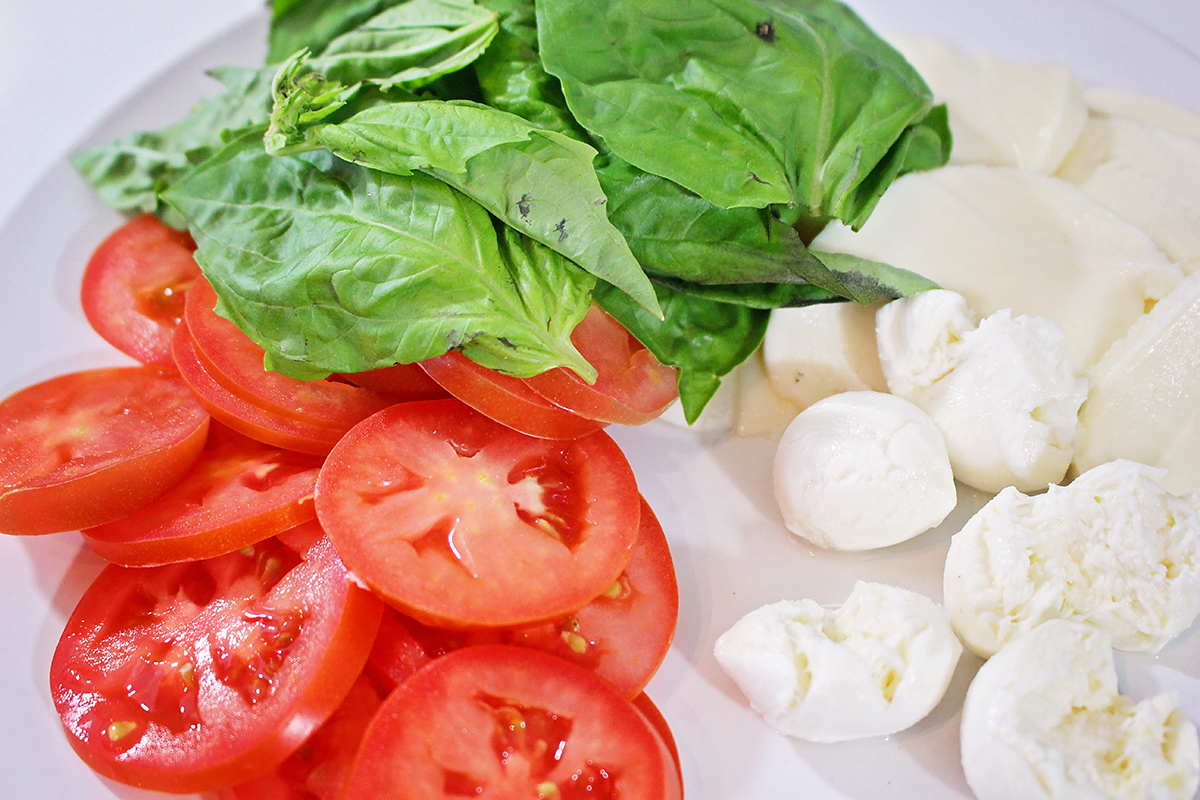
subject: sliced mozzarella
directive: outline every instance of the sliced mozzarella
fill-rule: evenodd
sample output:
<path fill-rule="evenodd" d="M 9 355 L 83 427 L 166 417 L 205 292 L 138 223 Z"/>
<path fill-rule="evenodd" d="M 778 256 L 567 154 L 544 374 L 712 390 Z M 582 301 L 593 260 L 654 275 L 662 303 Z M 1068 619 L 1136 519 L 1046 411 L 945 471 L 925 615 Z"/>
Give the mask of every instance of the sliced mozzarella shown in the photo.
<path fill-rule="evenodd" d="M 1080 415 L 1080 444 L 1076 459 L 1077 469 L 1085 470 L 1116 458 L 1125 458 L 1167 469 L 1164 486 L 1177 493 L 1200 491 L 1200 403 L 1200 273 L 1194 273 L 1119 340 L 1089 372 L 1090 393 Z"/>
<path fill-rule="evenodd" d="M 1077 414 L 1087 392 L 1087 381 L 1076 377 L 1061 348 L 1062 331 L 1053 321 L 1040 317 L 1012 316 L 1006 309 L 977 322 L 962 296 L 947 290 L 935 290 L 888 303 L 877 312 L 877 340 L 881 363 L 891 392 L 911 401 L 928 413 L 943 434 L 956 479 L 990 493 L 1011 485 L 1025 491 L 1039 490 L 1063 478 L 1074 456 Z"/>
<path fill-rule="evenodd" d="M 1090 111 L 1096 115 L 1121 118 L 1148 125 L 1153 125 L 1186 136 L 1200 138 L 1200 115 L 1190 109 L 1123 89 L 1107 87 L 1093 87 L 1085 90 L 1084 99 Z"/>
<path fill-rule="evenodd" d="M 792 401 L 801 409 L 831 395 L 848 391 L 886 391 L 886 384 L 880 368 L 875 341 L 875 307 L 848 302 L 819 304 L 798 308 L 785 308 L 772 311 L 763 344 L 765 368 L 772 387 L 777 394 Z"/>
<path fill-rule="evenodd" d="M 766 721 L 782 733 L 811 741 L 832 742 L 891 734 L 912 726 L 934 709 L 946 691 L 962 651 L 940 606 L 915 592 L 879 584 L 859 582 L 840 610 L 826 610 L 812 600 L 780 601 L 749 613 L 716 641 L 714 656 Z"/>
<path fill-rule="evenodd" d="M 980 167 L 952 167 L 905 175 L 893 184 L 859 233 L 835 223 L 827 227 L 812 244 L 814 249 L 852 253 L 917 272 L 964 296 L 973 311 L 985 317 L 1007 307 L 1017 315 L 1043 316 L 1057 321 L 1064 331 L 1063 350 L 1080 375 L 1156 301 L 1165 296 L 1182 278 L 1182 272 L 1142 232 L 1074 187 L 1060 180 L 1026 171 Z"/>
<path fill-rule="evenodd" d="M 967 781 L 977 800 L 1124 798 L 1128 800 L 1187 800 L 1193 797 L 1200 779 L 1200 748 L 1196 730 L 1171 696 L 1159 696 L 1137 703 L 1120 695 L 1108 634 L 1089 625 L 1057 619 L 1043 624 L 1006 646 L 982 666 L 968 690 L 961 721 L 962 762 Z"/>
<path fill-rule="evenodd" d="M 1058 172 L 1058 176 L 1078 186 L 1087 194 L 1145 231 L 1166 255 L 1189 272 L 1200 269 L 1200 194 L 1196 190 L 1200 183 L 1200 138 L 1177 134 L 1157 127 L 1124 120 L 1098 117 L 1091 119 L 1077 145 Z"/>
<path fill-rule="evenodd" d="M 737 398 L 735 402 L 734 429 L 738 436 L 745 438 L 763 438 L 778 441 L 789 424 L 800 411 L 800 407 L 790 399 L 776 392 L 768 378 L 763 359 L 763 351 L 761 347 L 738 367 L 739 378 Z"/>
<path fill-rule="evenodd" d="M 1079 135 L 1087 115 L 1081 85 L 1069 70 L 1058 64 L 1017 62 L 988 54 L 973 57 L 936 40 L 892 36 L 892 42 L 927 81 L 937 102 L 946 103 L 953 140 L 951 163 L 1017 167 L 1048 173 L 1054 172 Z"/>
<path fill-rule="evenodd" d="M 1200 611 L 1200 495 L 1175 496 L 1161 486 L 1162 471 L 1128 461 L 1114 461 L 1089 470 L 1065 487 L 1051 486 L 1045 494 L 1031 497 L 1009 488 L 1001 492 L 971 518 L 951 540 L 944 571 L 944 597 L 954 628 L 969 649 L 985 658 L 1050 618 L 1078 618 L 1109 631 L 1118 649 L 1155 652 L 1191 625 Z"/>
<path fill-rule="evenodd" d="M 804 410 L 789 425 L 780 442 L 774 462 L 775 493 L 786 527 L 793 533 L 821 547 L 842 550 L 862 550 L 889 546 L 909 539 L 939 524 L 957 504 L 954 480 L 942 435 L 927 414 L 907 401 L 893 395 L 873 392 L 849 392 L 825 398 Z"/>

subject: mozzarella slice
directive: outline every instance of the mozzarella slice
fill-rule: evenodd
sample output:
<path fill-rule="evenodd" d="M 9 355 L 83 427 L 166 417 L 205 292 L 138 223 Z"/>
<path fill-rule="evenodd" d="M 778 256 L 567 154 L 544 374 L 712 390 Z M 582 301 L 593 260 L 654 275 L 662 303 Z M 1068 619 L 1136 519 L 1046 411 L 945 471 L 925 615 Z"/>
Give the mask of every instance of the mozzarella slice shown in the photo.
<path fill-rule="evenodd" d="M 1082 619 L 1108 631 L 1119 649 L 1154 653 L 1192 624 L 1200 610 L 1200 495 L 1175 496 L 1161 486 L 1162 471 L 1128 461 L 1114 461 L 1089 470 L 1065 487 L 1051 486 L 1045 494 L 1031 497 L 1009 488 L 999 493 L 952 537 L 944 572 L 944 598 L 956 631 L 969 649 L 985 658 L 1050 618 Z"/>
<path fill-rule="evenodd" d="M 1032 800 L 1036 798 L 1120 798 L 1130 800 L 1189 800 L 1200 782 L 1200 748 L 1196 730 L 1171 696 L 1159 696 L 1137 703 L 1119 694 L 1109 635 L 1093 627 L 1061 619 L 1046 622 L 1005 647 L 982 666 L 968 690 L 961 722 L 962 762 L 967 781 L 977 800 Z"/>
<path fill-rule="evenodd" d="M 1141 94 L 1113 87 L 1093 87 L 1084 90 L 1084 99 L 1091 113 L 1100 116 L 1124 118 L 1131 121 L 1154 126 L 1182 135 L 1200 138 L 1200 115 L 1190 109 Z"/>
<path fill-rule="evenodd" d="M 859 581 L 841 609 L 824 609 L 813 600 L 783 601 L 753 610 L 717 640 L 714 652 L 717 660 L 767 722 L 782 733 L 811 741 L 831 742 L 885 735 L 904 730 L 924 718 L 939 703 L 947 688 L 962 651 L 941 608 L 923 595 L 895 587 Z"/>
<path fill-rule="evenodd" d="M 984 317 L 1007 307 L 1015 314 L 1053 318 L 1064 330 L 1063 350 L 1079 375 L 1155 303 L 1179 283 L 1183 275 L 1144 233 L 1065 181 L 1026 171 L 980 167 L 950 167 L 902 176 L 881 199 L 871 217 L 857 234 L 837 223 L 830 224 L 813 242 L 812 249 L 850 253 L 914 271 L 965 297 L 972 311 Z"/>
<path fill-rule="evenodd" d="M 1128 331 L 1089 372 L 1090 391 L 1080 415 L 1080 444 L 1075 463 L 1081 471 L 1116 458 L 1125 458 L 1167 469 L 1164 485 L 1175 493 L 1200 492 L 1200 421 L 1200 273 L 1194 273 Z"/>
<path fill-rule="evenodd" d="M 973 57 L 936 40 L 891 36 L 891 41 L 927 81 L 937 102 L 946 103 L 954 145 L 950 163 L 1018 167 L 1052 174 L 1073 145 L 1088 117 L 1082 87 L 1072 73 L 1060 64 L 1016 62 L 988 54 Z"/>
<path fill-rule="evenodd" d="M 786 429 L 777 450 L 774 465 L 775 494 L 786 526 L 792 533 L 822 547 L 841 550 L 863 550 L 889 546 L 907 540 L 939 524 L 957 504 L 954 479 L 942 435 L 927 414 L 904 399 L 884 393 L 848 392 L 823 399 L 800 413 Z"/>
<path fill-rule="evenodd" d="M 1005 309 L 977 322 L 961 296 L 947 290 L 935 290 L 888 303 L 877 312 L 877 337 L 880 359 L 890 390 L 926 411 L 943 434 L 956 479 L 990 493 L 1012 485 L 1024 491 L 1040 490 L 1063 478 L 1074 456 L 1077 415 L 1087 391 L 1087 381 L 1077 378 L 1061 350 L 1062 330 L 1050 319 L 1012 315 Z"/>
<path fill-rule="evenodd" d="M 1200 183 L 1200 139 L 1121 119 L 1092 118 L 1077 145 L 1058 172 L 1059 177 L 1079 186 L 1088 195 L 1139 227 L 1176 263 L 1189 272 L 1200 269 L 1200 196 L 1195 189 Z"/>

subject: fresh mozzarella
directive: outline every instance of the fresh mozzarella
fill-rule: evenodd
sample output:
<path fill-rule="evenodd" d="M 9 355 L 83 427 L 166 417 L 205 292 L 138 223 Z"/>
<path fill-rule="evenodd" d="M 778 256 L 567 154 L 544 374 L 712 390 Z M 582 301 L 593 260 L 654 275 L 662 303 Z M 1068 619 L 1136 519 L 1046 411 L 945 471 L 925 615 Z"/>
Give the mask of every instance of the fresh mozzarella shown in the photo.
<path fill-rule="evenodd" d="M 944 598 L 954 627 L 967 648 L 985 658 L 1050 618 L 1077 618 L 1109 631 L 1118 649 L 1155 652 L 1191 625 L 1200 611 L 1200 495 L 1175 496 L 1161 486 L 1162 471 L 1128 461 L 1114 461 L 1087 471 L 1065 487 L 1051 486 L 1045 494 L 1031 497 L 1009 488 L 999 493 L 952 537 L 944 572 Z"/>
<path fill-rule="evenodd" d="M 1088 116 L 1081 85 L 1069 70 L 1058 64 L 1017 62 L 989 54 L 972 56 L 935 40 L 891 36 L 891 42 L 921 74 L 934 93 L 935 102 L 946 103 L 953 140 L 950 163 L 1018 167 L 1052 174 L 1072 147 Z"/>
<path fill-rule="evenodd" d="M 911 401 L 928 413 L 943 434 L 956 479 L 990 493 L 1011 485 L 1025 491 L 1039 490 L 1063 478 L 1074 456 L 1077 415 L 1087 391 L 1087 382 L 1075 376 L 1061 349 L 1062 330 L 1050 319 L 1012 315 L 1005 309 L 977 322 L 962 296 L 947 290 L 935 290 L 888 303 L 877 312 L 878 353 L 891 392 Z"/>
<path fill-rule="evenodd" d="M 875 308 L 851 302 L 820 304 L 797 308 L 778 309 L 772 312 L 763 343 L 763 353 L 766 371 L 772 387 L 778 395 L 793 401 L 801 410 L 830 395 L 848 391 L 886 391 L 886 384 L 880 368 L 875 339 Z"/>
<path fill-rule="evenodd" d="M 1200 115 L 1189 109 L 1144 95 L 1117 88 L 1107 87 L 1095 87 L 1084 90 L 1084 99 L 1090 111 L 1095 115 L 1121 118 L 1148 125 L 1152 125 L 1181 135 L 1200 138 Z"/>
<path fill-rule="evenodd" d="M 1187 800 L 1193 797 L 1200 779 L 1200 747 L 1195 726 L 1184 716 L 1173 697 L 1162 695 L 1138 703 L 1119 694 L 1109 634 L 1089 625 L 1055 619 L 1043 624 L 1006 646 L 982 666 L 968 690 L 961 721 L 962 762 L 967 781 L 977 800 L 1124 798 L 1130 800 Z"/>
<path fill-rule="evenodd" d="M 1200 139 L 1125 120 L 1098 117 L 1090 120 L 1075 148 L 1059 170 L 1058 176 L 1078 186 L 1087 194 L 1145 231 L 1166 255 L 1188 272 L 1200 269 L 1200 194 L 1195 190 L 1200 184 Z"/>
<path fill-rule="evenodd" d="M 761 346 L 755 353 L 738 367 L 739 379 L 733 424 L 735 433 L 742 438 L 763 438 L 778 441 L 787 427 L 800 411 L 800 407 L 790 399 L 777 393 L 768 378 L 763 361 L 763 352 Z"/>
<path fill-rule="evenodd" d="M 786 527 L 793 533 L 821 547 L 842 550 L 862 550 L 889 546 L 909 539 L 939 524 L 957 504 L 954 480 L 942 435 L 927 414 L 907 401 L 893 395 L 873 392 L 850 392 L 827 397 L 801 412 L 788 426 L 778 447 L 774 464 L 775 493 Z"/>
<path fill-rule="evenodd" d="M 1116 458 L 1125 458 L 1167 469 L 1164 485 L 1175 493 L 1200 492 L 1200 425 L 1200 273 L 1194 273 L 1129 330 L 1089 372 L 1090 393 L 1080 415 L 1080 443 L 1075 464 L 1083 471 Z"/>
<path fill-rule="evenodd" d="M 941 608 L 930 599 L 913 591 L 860 581 L 840 610 L 825 609 L 812 600 L 782 601 L 752 611 L 716 640 L 715 657 L 766 721 L 782 733 L 811 741 L 831 742 L 885 735 L 904 730 L 924 718 L 938 704 L 950 682 L 962 650 Z"/>
<path fill-rule="evenodd" d="M 1063 350 L 1079 375 L 1158 300 L 1165 296 L 1184 277 L 1179 267 L 1171 263 L 1144 233 L 1063 180 L 1021 170 L 980 167 L 949 167 L 903 176 L 890 187 L 863 228 L 858 232 L 833 222 L 813 241 L 813 249 L 851 253 L 913 271 L 963 295 L 972 310 L 983 317 L 1007 307 L 1016 315 L 1042 316 L 1055 320 L 1064 330 Z"/>

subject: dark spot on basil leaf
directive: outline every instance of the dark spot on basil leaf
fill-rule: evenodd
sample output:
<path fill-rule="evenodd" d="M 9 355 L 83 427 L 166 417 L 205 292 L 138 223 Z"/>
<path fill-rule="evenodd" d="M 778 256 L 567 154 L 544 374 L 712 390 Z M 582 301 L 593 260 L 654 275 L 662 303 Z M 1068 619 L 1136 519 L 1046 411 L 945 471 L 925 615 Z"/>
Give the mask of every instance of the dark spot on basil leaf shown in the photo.
<path fill-rule="evenodd" d="M 756 25 L 755 33 L 757 37 L 767 44 L 774 44 L 776 37 L 774 23 L 771 20 L 760 22 Z"/>

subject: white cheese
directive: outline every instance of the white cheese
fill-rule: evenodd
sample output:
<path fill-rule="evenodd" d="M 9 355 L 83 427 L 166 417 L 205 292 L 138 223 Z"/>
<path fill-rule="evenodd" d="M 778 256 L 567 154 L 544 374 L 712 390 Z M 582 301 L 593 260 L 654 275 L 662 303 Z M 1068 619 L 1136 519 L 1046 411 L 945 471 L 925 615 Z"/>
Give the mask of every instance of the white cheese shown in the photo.
<path fill-rule="evenodd" d="M 1084 99 L 1091 113 L 1098 116 L 1117 117 L 1148 125 L 1153 125 L 1182 135 L 1200 138 L 1200 114 L 1181 106 L 1127 90 L 1110 87 L 1093 87 L 1084 90 Z"/>
<path fill-rule="evenodd" d="M 1074 617 L 1109 631 L 1118 649 L 1155 652 L 1191 625 L 1200 611 L 1200 495 L 1175 496 L 1161 486 L 1162 471 L 1128 461 L 1114 461 L 1089 470 L 1065 487 L 1051 486 L 1045 494 L 1031 497 L 1009 488 L 999 493 L 952 537 L 944 572 L 944 598 L 954 627 L 969 650 L 986 657 L 1048 619 Z"/>
<path fill-rule="evenodd" d="M 891 42 L 921 74 L 933 91 L 935 102 L 946 103 L 953 142 L 950 163 L 1017 167 L 1051 174 L 1056 169 L 1082 130 L 1087 114 L 1081 85 L 1069 70 L 1058 64 L 1017 62 L 988 54 L 971 56 L 936 40 L 891 36 Z"/>
<path fill-rule="evenodd" d="M 1040 490 L 1064 477 L 1074 455 L 1078 409 L 1086 396 L 1087 382 L 1075 376 L 1061 349 L 1061 329 L 1050 319 L 1011 315 L 1006 309 L 977 322 L 962 296 L 947 290 L 935 290 L 888 303 L 877 312 L 877 346 L 889 389 L 927 412 L 943 435 L 956 479 L 990 493 L 1011 485 L 1025 491 Z"/>
<path fill-rule="evenodd" d="M 1177 493 L 1200 492 L 1200 369 L 1200 273 L 1194 273 L 1115 344 L 1089 372 L 1090 392 L 1080 414 L 1080 443 L 1075 464 L 1080 471 L 1116 458 L 1126 458 L 1166 469 L 1165 487 Z"/>
<path fill-rule="evenodd" d="M 1164 695 L 1137 702 L 1120 695 L 1108 634 L 1092 626 L 1054 619 L 1009 644 L 981 667 L 967 692 L 961 723 L 962 762 L 967 781 L 977 800 L 1055 799 L 1186 800 L 1193 797 L 1200 779 L 1200 751 L 1195 726 L 1182 714 L 1174 697 Z"/>
<path fill-rule="evenodd" d="M 957 504 L 954 480 L 942 435 L 929 417 L 914 405 L 894 395 L 872 392 L 848 392 L 823 399 L 801 412 L 787 428 L 779 444 L 774 463 L 775 493 L 786 527 L 796 535 L 822 547 L 841 550 L 863 550 L 889 546 L 907 540 L 939 524 Z"/>
<path fill-rule="evenodd" d="M 752 707 L 780 732 L 810 741 L 831 742 L 885 735 L 904 730 L 924 718 L 942 699 L 962 652 L 941 608 L 923 595 L 890 586 L 859 582 L 840 610 L 826 610 L 812 600 L 782 601 L 752 611 L 716 640 L 716 659 L 747 697 Z"/>
<path fill-rule="evenodd" d="M 790 399 L 776 392 L 768 378 L 763 359 L 763 350 L 761 346 L 755 353 L 738 367 L 739 379 L 733 424 L 734 433 L 743 438 L 763 438 L 778 441 L 786 428 L 799 412 L 801 408 Z"/>
<path fill-rule="evenodd" d="M 1200 269 L 1200 160 L 1200 139 L 1121 119 L 1092 118 L 1077 145 L 1058 172 L 1059 177 L 1079 186 L 1084 192 L 1145 231 L 1164 253 L 1187 272 Z"/>
<path fill-rule="evenodd" d="M 902 176 L 889 189 L 859 233 L 833 222 L 814 240 L 813 249 L 851 253 L 913 271 L 963 295 L 972 311 L 984 317 L 1007 307 L 1016 315 L 1042 316 L 1055 320 L 1064 330 L 1063 350 L 1079 375 L 1145 313 L 1146 307 L 1166 295 L 1183 277 L 1181 269 L 1169 261 L 1146 234 L 1065 181 L 1026 171 L 980 167 L 952 167 Z"/>
<path fill-rule="evenodd" d="M 841 392 L 870 390 L 886 391 L 886 384 L 880 367 L 875 340 L 875 307 L 848 302 L 818 304 L 797 308 L 785 308 L 772 311 L 763 344 L 765 368 L 772 387 L 778 395 L 790 400 L 802 409 L 824 398 Z"/>

